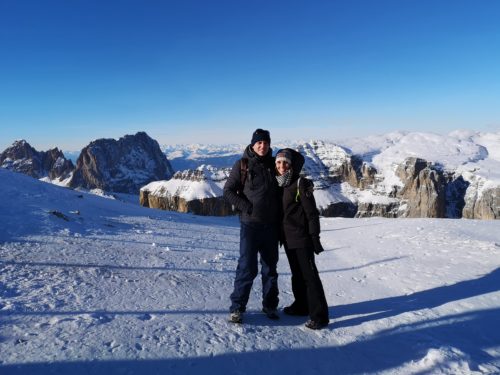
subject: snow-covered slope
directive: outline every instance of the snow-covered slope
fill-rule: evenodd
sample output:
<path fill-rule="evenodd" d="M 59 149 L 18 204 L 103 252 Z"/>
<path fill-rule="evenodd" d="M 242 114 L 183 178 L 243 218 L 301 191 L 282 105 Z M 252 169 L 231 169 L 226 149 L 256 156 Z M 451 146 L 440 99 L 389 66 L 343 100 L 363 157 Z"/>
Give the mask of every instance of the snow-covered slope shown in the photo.
<path fill-rule="evenodd" d="M 331 323 L 327 329 L 315 333 L 303 327 L 305 319 L 282 315 L 279 321 L 268 320 L 260 311 L 260 280 L 256 280 L 243 326 L 227 323 L 227 311 L 238 254 L 239 226 L 236 217 L 210 218 L 149 209 L 62 188 L 5 170 L 0 172 L 0 374 L 223 374 L 227 373 L 256 374 L 296 373 L 301 374 L 492 374 L 500 372 L 500 292 L 500 232 L 496 221 L 417 219 L 321 219 L 322 241 L 326 251 L 316 258 L 330 307 Z M 285 256 L 281 250 L 279 266 L 280 307 L 292 303 L 290 275 Z"/>

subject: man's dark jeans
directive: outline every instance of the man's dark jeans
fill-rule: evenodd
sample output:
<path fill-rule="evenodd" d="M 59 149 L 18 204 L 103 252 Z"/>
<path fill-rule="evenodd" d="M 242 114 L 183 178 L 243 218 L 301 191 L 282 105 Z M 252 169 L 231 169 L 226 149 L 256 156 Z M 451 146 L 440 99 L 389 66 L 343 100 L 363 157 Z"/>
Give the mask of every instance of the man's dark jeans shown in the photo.
<path fill-rule="evenodd" d="M 253 282 L 258 273 L 258 254 L 260 254 L 261 271 L 262 281 L 262 306 L 269 309 L 276 309 L 279 301 L 278 296 L 278 276 L 277 272 L 278 254 L 278 241 L 276 225 L 272 224 L 253 223 L 241 222 L 240 235 L 240 256 L 238 262 L 234 284 L 234 290 L 230 297 L 232 303 L 230 309 L 231 312 L 238 310 L 244 313 L 249 297 Z"/>

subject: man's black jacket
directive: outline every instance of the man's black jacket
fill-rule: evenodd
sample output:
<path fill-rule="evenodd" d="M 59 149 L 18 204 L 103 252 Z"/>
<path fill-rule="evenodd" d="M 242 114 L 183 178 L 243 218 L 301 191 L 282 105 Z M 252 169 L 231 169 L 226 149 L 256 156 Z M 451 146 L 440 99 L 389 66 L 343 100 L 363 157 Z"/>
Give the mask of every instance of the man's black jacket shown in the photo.
<path fill-rule="evenodd" d="M 241 184 L 241 160 L 238 160 L 233 166 L 228 179 L 225 184 L 224 189 L 224 198 L 240 212 L 240 217 L 242 222 L 266 223 L 278 223 L 280 212 L 279 205 L 280 203 L 279 190 L 276 178 L 274 159 L 271 148 L 265 156 L 261 157 L 255 154 L 249 145 L 245 150 L 243 155 L 248 161 L 248 168 L 243 187 Z"/>

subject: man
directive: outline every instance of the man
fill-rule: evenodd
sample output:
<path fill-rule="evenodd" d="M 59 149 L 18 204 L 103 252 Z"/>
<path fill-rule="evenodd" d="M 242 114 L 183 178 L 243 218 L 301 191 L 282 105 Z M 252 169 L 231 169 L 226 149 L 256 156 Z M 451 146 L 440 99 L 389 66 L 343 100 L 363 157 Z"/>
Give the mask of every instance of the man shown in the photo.
<path fill-rule="evenodd" d="M 243 158 L 236 162 L 224 187 L 224 198 L 240 211 L 240 252 L 234 285 L 234 289 L 231 295 L 230 321 L 236 323 L 242 323 L 242 314 L 246 311 L 246 307 L 254 280 L 258 272 L 258 254 L 260 254 L 262 285 L 262 311 L 271 319 L 278 319 L 277 310 L 278 302 L 277 265 L 278 259 L 279 205 L 279 192 L 275 174 L 274 160 L 270 146 L 270 135 L 268 130 L 258 129 L 253 133 L 251 143 L 244 151 Z"/>

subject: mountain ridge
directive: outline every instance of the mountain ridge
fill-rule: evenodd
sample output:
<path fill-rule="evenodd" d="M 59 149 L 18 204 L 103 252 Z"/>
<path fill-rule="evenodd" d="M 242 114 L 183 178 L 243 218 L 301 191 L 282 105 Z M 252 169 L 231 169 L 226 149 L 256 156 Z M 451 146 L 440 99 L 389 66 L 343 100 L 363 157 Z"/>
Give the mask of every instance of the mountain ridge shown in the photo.
<path fill-rule="evenodd" d="M 375 136 L 352 138 L 337 142 L 321 140 L 302 142 L 290 141 L 285 144 L 277 142 L 272 145 L 274 152 L 283 147 L 292 147 L 304 154 L 306 160 L 302 173 L 315 182 L 315 197 L 321 213 L 326 216 L 444 217 L 489 218 L 500 218 L 500 132 L 493 133 L 456 131 L 446 135 L 418 132 L 396 132 Z M 127 162 L 115 157 L 115 173 L 107 165 L 107 159 L 114 158 L 110 156 L 101 157 L 100 165 L 105 165 L 100 173 L 106 178 L 97 181 L 93 186 L 78 182 L 78 173 L 67 186 L 82 188 L 99 188 L 105 191 L 124 191 L 142 194 L 140 201 L 142 205 L 178 210 L 181 205 L 190 213 L 231 215 L 222 201 L 217 204 L 221 213 L 205 208 L 210 200 L 222 200 L 222 188 L 232 166 L 240 157 L 246 145 L 235 144 L 219 145 L 205 145 L 201 144 L 160 146 L 151 138 L 149 142 L 159 146 L 154 154 L 157 159 L 164 159 L 172 165 L 183 165 L 192 167 L 176 170 L 174 179 L 174 168 L 170 167 L 170 172 L 159 178 L 152 174 L 131 186 L 130 180 L 117 188 L 108 182 L 118 175 L 141 175 L 154 157 L 130 154 L 135 142 L 125 151 Z M 90 143 L 84 150 L 99 148 L 95 142 L 117 144 L 120 140 L 98 140 Z M 146 201 L 153 198 L 157 203 L 149 205 Z M 134 136 L 126 136 L 122 139 L 130 139 Z M 154 183 L 153 189 L 148 183 Z"/>

